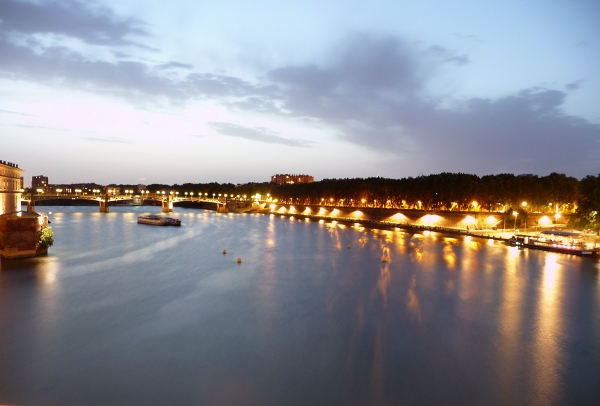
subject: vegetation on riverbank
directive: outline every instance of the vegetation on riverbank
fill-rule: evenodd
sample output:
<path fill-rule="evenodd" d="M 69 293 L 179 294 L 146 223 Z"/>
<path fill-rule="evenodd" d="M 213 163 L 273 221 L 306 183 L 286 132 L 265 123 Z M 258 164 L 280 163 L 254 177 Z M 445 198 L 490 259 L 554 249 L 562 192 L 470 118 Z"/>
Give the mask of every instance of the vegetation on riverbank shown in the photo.
<path fill-rule="evenodd" d="M 42 228 L 41 233 L 39 239 L 39 244 L 40 248 L 45 249 L 46 249 L 52 246 L 54 242 L 53 237 L 54 236 L 52 228 L 49 226 Z"/>
<path fill-rule="evenodd" d="M 589 229 L 594 231 L 600 236 L 600 174 L 597 176 L 587 176 L 580 181 L 578 186 L 577 205 L 576 209 L 571 217 L 569 225 L 579 229 Z"/>

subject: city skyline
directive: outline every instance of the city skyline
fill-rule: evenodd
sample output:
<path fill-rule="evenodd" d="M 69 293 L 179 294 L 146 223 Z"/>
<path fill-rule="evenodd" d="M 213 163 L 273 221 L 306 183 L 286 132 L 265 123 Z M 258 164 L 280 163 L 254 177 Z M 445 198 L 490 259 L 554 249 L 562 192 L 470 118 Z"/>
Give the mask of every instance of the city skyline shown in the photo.
<path fill-rule="evenodd" d="M 3 158 L 23 167 L 26 184 L 36 175 L 46 175 L 55 183 L 110 183 L 263 182 L 276 173 L 310 173 L 317 180 L 328 178 L 407 177 L 445 172 L 474 174 L 527 173 L 543 175 L 556 172 L 579 178 L 599 173 L 600 164 L 600 58 L 600 4 L 589 0 L 510 2 L 487 6 L 473 1 L 375 2 L 244 2 L 238 1 L 210 2 L 172 1 L 167 9 L 162 2 L 102 1 L 4 1 L 0 3 L 0 120 Z"/>

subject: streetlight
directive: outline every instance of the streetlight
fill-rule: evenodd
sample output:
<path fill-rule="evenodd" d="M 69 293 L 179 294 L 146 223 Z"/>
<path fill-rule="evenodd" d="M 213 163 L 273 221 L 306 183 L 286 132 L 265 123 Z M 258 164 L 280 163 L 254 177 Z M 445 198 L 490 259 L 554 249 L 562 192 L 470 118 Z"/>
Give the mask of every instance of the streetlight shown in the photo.
<path fill-rule="evenodd" d="M 513 211 L 513 213 L 512 213 L 515 218 L 514 225 L 514 232 L 516 235 L 516 224 L 518 213 L 519 212 Z"/>
<path fill-rule="evenodd" d="M 525 201 L 523 201 L 521 205 L 522 205 L 525 214 L 524 221 L 525 222 L 524 225 L 525 229 L 524 231 L 526 234 L 527 225 L 526 220 L 527 222 L 527 217 L 526 212 L 527 202 Z"/>

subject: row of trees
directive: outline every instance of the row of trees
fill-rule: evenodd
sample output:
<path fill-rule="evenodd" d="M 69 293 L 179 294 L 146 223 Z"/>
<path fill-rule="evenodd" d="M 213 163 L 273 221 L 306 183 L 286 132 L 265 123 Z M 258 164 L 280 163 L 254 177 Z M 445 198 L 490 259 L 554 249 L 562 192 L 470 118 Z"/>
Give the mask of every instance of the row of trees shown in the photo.
<path fill-rule="evenodd" d="M 310 183 L 277 185 L 270 183 L 250 183 L 242 185 L 211 183 L 188 183 L 181 185 L 152 184 L 146 187 L 152 192 L 163 190 L 176 190 L 182 196 L 185 192 L 206 193 L 210 196 L 219 194 L 231 196 L 251 196 L 258 193 L 262 196 L 270 195 L 279 201 L 291 204 L 323 204 L 341 206 L 357 206 L 403 208 L 418 208 L 426 210 L 472 210 L 476 208 L 493 211 L 519 206 L 526 201 L 529 210 L 540 211 L 556 211 L 556 204 L 562 212 L 569 212 L 574 209 L 577 198 L 579 181 L 575 178 L 556 173 L 544 177 L 530 176 L 516 176 L 512 174 L 489 175 L 481 177 L 459 173 L 443 173 L 434 175 L 398 179 L 376 178 L 336 179 Z"/>
<path fill-rule="evenodd" d="M 349 205 L 366 205 L 372 207 L 417 208 L 428 210 L 470 210 L 477 208 L 493 211 L 519 206 L 525 201 L 532 211 L 554 211 L 557 203 L 562 211 L 572 210 L 577 194 L 578 180 L 561 174 L 553 173 L 545 177 L 527 176 L 517 176 L 510 174 L 490 175 L 481 177 L 467 174 L 442 173 L 434 175 L 396 179 L 375 178 L 335 180 L 298 185 L 283 185 L 274 189 L 272 193 L 292 203 L 317 204 L 324 199 L 336 204 Z"/>

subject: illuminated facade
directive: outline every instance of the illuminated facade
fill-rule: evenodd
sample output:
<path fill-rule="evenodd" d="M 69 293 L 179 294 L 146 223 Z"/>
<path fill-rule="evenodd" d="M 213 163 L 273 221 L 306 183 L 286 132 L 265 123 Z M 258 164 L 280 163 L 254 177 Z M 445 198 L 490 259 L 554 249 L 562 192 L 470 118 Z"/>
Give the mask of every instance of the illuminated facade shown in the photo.
<path fill-rule="evenodd" d="M 273 183 L 280 184 L 278 185 L 285 184 L 309 183 L 314 182 L 314 176 L 305 175 L 281 174 L 277 174 L 272 176 L 271 181 Z"/>
<path fill-rule="evenodd" d="M 0 161 L 0 214 L 11 213 L 20 211 L 21 199 L 21 174 L 23 170 L 18 168 L 18 165 L 4 161 Z"/>

